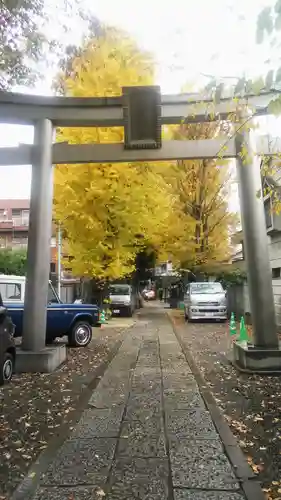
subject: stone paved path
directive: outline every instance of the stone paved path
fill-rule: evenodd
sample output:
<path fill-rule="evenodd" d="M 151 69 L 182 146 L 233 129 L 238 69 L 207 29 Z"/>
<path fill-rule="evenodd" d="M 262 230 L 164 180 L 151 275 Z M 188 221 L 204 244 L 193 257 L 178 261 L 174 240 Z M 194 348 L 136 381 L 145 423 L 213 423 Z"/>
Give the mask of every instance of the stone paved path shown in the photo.
<path fill-rule="evenodd" d="M 116 500 L 240 500 L 244 499 L 232 468 L 223 451 L 222 445 L 190 369 L 169 321 L 162 310 L 150 307 L 144 310 L 136 323 L 129 331 L 119 351 L 95 390 L 80 421 L 58 452 L 56 457 L 42 478 L 34 500 L 89 500 L 95 499 Z"/>

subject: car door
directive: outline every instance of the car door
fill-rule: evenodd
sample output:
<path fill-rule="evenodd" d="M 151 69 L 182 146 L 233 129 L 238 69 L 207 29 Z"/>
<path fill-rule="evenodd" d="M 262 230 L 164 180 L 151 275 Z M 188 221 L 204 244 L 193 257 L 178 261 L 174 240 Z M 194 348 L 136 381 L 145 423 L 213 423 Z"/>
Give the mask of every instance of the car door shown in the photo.
<path fill-rule="evenodd" d="M 16 282 L 4 282 L 0 283 L 0 290 L 2 297 L 4 306 L 6 307 L 11 318 L 15 326 L 15 337 L 18 337 L 22 336 L 23 323 L 24 303 L 24 288 L 23 284 L 15 281 Z"/>
<path fill-rule="evenodd" d="M 69 319 L 65 317 L 65 312 L 63 309 L 63 305 L 60 301 L 53 288 L 49 282 L 47 305 L 47 318 L 46 337 L 48 340 L 52 340 L 61 335 L 67 330 L 65 326 Z"/>
<path fill-rule="evenodd" d="M 187 314 L 188 312 L 188 311 L 190 304 L 190 285 L 187 285 L 184 298 L 185 310 Z"/>
<path fill-rule="evenodd" d="M 191 288 L 189 284 L 188 286 L 188 308 L 190 308 L 191 304 Z"/>

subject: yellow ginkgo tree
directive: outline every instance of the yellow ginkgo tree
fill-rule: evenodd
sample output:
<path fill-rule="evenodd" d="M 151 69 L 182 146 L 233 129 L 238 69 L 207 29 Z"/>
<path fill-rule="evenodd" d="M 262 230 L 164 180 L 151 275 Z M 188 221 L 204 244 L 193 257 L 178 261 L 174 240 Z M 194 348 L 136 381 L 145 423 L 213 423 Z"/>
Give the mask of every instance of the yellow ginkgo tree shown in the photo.
<path fill-rule="evenodd" d="M 168 250 L 167 240 L 176 238 L 180 226 L 175 217 L 176 198 L 171 185 L 167 182 L 160 169 L 145 163 L 117 164 L 86 164 L 57 166 L 55 170 L 55 190 L 54 195 L 55 217 L 63 226 L 66 236 L 66 253 L 72 256 L 71 266 L 74 274 L 105 280 L 119 278 L 127 275 L 133 271 L 137 253 L 148 243 L 164 255 Z M 99 36 L 85 41 L 78 55 L 72 58 L 71 69 L 58 75 L 57 81 L 65 95 L 79 97 L 117 96 L 121 94 L 123 86 L 153 84 L 154 65 L 150 55 L 139 50 L 135 43 L 124 33 L 114 29 L 105 27 Z M 65 128 L 58 130 L 57 140 L 72 143 L 102 143 L 123 142 L 123 128 Z M 164 162 L 161 169 L 168 168 Z"/>
<path fill-rule="evenodd" d="M 230 256 L 230 235 L 238 221 L 236 215 L 230 212 L 228 205 L 232 173 L 228 161 L 215 160 L 190 160 L 178 161 L 166 170 L 176 195 L 182 220 L 188 225 L 190 231 L 182 232 L 176 244 L 180 251 L 179 256 L 183 267 L 187 267 L 196 270 L 206 270 L 214 268 L 219 264 L 228 260 Z M 202 123 L 176 126 L 171 127 L 168 132 L 171 137 L 178 140 L 210 139 L 224 133 L 223 127 L 216 123 Z M 171 254 L 176 253 L 171 247 Z M 191 218 L 193 222 L 193 227 L 190 223 Z"/>

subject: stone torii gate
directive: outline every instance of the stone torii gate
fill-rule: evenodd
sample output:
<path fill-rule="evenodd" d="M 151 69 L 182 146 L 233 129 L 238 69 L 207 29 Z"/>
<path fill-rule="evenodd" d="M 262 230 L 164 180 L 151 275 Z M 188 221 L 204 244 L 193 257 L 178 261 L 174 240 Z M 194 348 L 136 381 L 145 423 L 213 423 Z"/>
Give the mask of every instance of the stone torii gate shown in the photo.
<path fill-rule="evenodd" d="M 51 235 L 53 186 L 53 164 L 101 163 L 187 159 L 236 158 L 247 268 L 254 337 L 254 347 L 245 349 L 235 343 L 234 353 L 238 366 L 252 370 L 281 369 L 281 356 L 276 328 L 271 273 L 269 260 L 263 200 L 256 195 L 261 186 L 259 154 L 268 155 L 280 152 L 281 148 L 276 143 L 274 151 L 267 143 L 256 143 L 251 132 L 242 127 L 235 137 L 225 143 L 218 139 L 186 141 L 161 141 L 161 125 L 187 123 L 196 123 L 228 118 L 231 112 L 235 113 L 237 105 L 231 98 L 226 98 L 214 107 L 211 100 L 196 94 L 161 96 L 159 87 L 125 87 L 121 97 L 105 98 L 82 98 L 44 97 L 0 92 L 0 122 L 7 123 L 35 125 L 34 145 L 20 145 L 16 147 L 0 148 L 0 165 L 32 165 L 32 177 L 26 289 L 25 298 L 22 351 L 18 352 L 22 359 L 21 365 L 29 371 L 33 370 L 32 359 L 42 357 L 42 371 L 53 369 L 65 358 L 65 349 L 45 346 L 46 316 L 49 270 L 49 246 Z M 54 128 L 59 127 L 105 127 L 124 126 L 125 144 L 90 144 L 72 145 L 65 143 L 53 144 Z M 253 116 L 268 114 L 267 105 L 274 96 L 271 92 L 258 96 L 249 96 L 239 103 L 253 109 Z M 247 159 L 243 158 L 243 149 L 246 145 Z"/>

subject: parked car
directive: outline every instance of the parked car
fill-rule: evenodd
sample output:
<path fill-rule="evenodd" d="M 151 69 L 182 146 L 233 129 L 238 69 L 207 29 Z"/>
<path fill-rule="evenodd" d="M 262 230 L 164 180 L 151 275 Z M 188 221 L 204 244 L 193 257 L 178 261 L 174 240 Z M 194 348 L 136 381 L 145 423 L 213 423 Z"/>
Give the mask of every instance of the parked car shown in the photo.
<path fill-rule="evenodd" d="M 226 294 L 220 282 L 197 282 L 188 284 L 184 298 L 184 303 L 185 319 L 189 321 L 207 319 L 214 319 L 223 321 L 227 321 L 227 305 Z"/>
<path fill-rule="evenodd" d="M 111 284 L 109 288 L 110 307 L 113 315 L 125 315 L 131 317 L 136 309 L 139 307 L 139 299 L 137 294 L 134 290 L 132 286 L 127 284 Z"/>
<path fill-rule="evenodd" d="M 92 338 L 92 327 L 99 326 L 99 310 L 98 306 L 90 304 L 65 304 L 59 298 L 50 281 L 49 283 L 47 309 L 46 343 L 51 343 L 58 337 L 68 336 L 70 346 L 79 347 L 84 347 L 89 344 Z M 0 291 L 2 295 L 4 305 L 5 305 L 12 320 L 15 325 L 15 337 L 22 337 L 24 302 L 26 278 L 22 276 L 18 276 L 0 275 Z"/>
<path fill-rule="evenodd" d="M 16 351 L 15 344 L 13 336 L 14 334 L 15 328 L 11 319 L 8 315 L 7 310 L 3 305 L 2 298 L 0 294 L 0 386 L 10 381 L 13 374 L 16 356 Z"/>
<path fill-rule="evenodd" d="M 143 297 L 146 301 L 153 300 L 156 298 L 155 290 L 151 289 L 144 289 L 142 293 Z"/>

